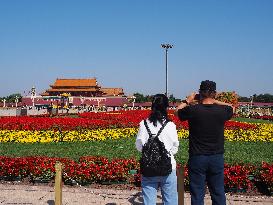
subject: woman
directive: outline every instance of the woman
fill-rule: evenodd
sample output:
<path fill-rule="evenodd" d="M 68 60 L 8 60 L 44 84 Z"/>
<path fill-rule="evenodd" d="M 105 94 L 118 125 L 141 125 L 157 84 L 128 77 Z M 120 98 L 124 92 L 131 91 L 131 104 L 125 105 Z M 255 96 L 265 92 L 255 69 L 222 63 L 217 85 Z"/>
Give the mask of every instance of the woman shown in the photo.
<path fill-rule="evenodd" d="M 158 94 L 153 97 L 151 114 L 149 116 L 146 120 L 148 128 L 152 134 L 156 135 L 164 123 L 164 122 L 168 121 L 166 125 L 158 137 L 160 141 L 164 144 L 166 150 L 169 152 L 171 160 L 171 173 L 166 176 L 156 176 L 148 177 L 142 175 L 141 179 L 141 183 L 144 202 L 145 205 L 151 205 L 156 204 L 157 189 L 160 187 L 163 201 L 164 205 L 178 205 L 177 187 L 176 166 L 176 162 L 173 155 L 177 153 L 179 144 L 176 126 L 168 117 L 167 113 L 167 109 L 169 105 L 168 98 L 162 94 Z M 142 152 L 143 147 L 149 138 L 149 134 L 143 119 L 140 123 L 139 131 L 136 140 L 136 147 L 138 151 Z"/>

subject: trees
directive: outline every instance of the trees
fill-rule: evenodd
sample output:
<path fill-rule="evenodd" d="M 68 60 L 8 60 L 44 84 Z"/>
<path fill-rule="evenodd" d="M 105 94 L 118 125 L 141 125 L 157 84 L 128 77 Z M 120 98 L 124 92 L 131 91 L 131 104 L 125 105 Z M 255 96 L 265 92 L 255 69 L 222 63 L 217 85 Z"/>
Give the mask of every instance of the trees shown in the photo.
<path fill-rule="evenodd" d="M 12 94 L 6 97 L 1 97 L 0 99 L 2 102 L 5 98 L 6 99 L 6 103 L 14 103 L 16 100 L 17 98 L 19 103 L 20 102 L 22 98 L 22 95 L 19 93 L 14 93 L 16 94 Z"/>
<path fill-rule="evenodd" d="M 241 96 L 238 96 L 238 101 L 241 102 L 249 102 L 252 100 L 250 98 Z"/>
<path fill-rule="evenodd" d="M 273 102 L 273 95 L 266 93 L 267 94 L 262 94 L 258 95 L 254 94 L 256 95 L 253 95 L 253 101 L 256 102 L 262 102 L 266 103 Z"/>
<path fill-rule="evenodd" d="M 169 97 L 169 102 L 176 103 L 176 102 L 180 102 L 181 100 L 182 99 L 175 98 L 173 94 L 172 93 Z"/>
<path fill-rule="evenodd" d="M 144 95 L 140 93 L 137 92 L 137 93 L 132 94 L 136 97 L 135 101 L 136 103 L 151 102 L 152 100 L 153 95 Z M 169 97 L 169 101 L 172 102 L 177 102 L 181 100 L 176 98 L 175 98 L 173 94 L 172 93 Z"/>
<path fill-rule="evenodd" d="M 241 96 L 238 98 L 239 102 L 250 102 L 253 98 L 253 102 L 261 102 L 266 103 L 273 102 L 273 95 L 267 93 L 265 94 L 258 94 L 260 95 L 254 94 L 250 97 L 243 97 Z"/>
<path fill-rule="evenodd" d="M 135 96 L 135 102 L 138 103 L 145 102 L 146 100 L 146 99 L 143 94 L 141 94 L 137 92 L 137 93 L 132 94 Z"/>

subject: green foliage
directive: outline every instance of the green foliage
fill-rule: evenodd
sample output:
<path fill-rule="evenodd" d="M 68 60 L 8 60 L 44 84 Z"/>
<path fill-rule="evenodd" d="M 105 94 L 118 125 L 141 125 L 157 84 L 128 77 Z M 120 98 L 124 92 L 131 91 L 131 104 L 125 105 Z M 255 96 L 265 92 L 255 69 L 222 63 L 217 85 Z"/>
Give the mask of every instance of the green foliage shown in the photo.
<path fill-rule="evenodd" d="M 169 102 L 173 102 L 174 103 L 182 101 L 180 100 L 182 99 L 175 98 L 173 94 L 172 93 L 169 97 Z"/>
<path fill-rule="evenodd" d="M 251 102 L 249 101 L 253 100 L 253 102 L 261 102 L 266 103 L 273 102 L 273 95 L 271 94 L 265 93 L 267 94 L 258 94 L 260 95 L 255 94 L 250 97 L 245 97 L 239 96 L 238 101 L 241 102 Z"/>
<path fill-rule="evenodd" d="M 260 163 L 264 161 L 264 162 L 273 163 L 273 143 L 263 142 L 225 142 L 225 162 L 231 164 L 239 163 L 259 165 Z"/>
<path fill-rule="evenodd" d="M 152 100 L 153 95 L 146 95 L 146 96 L 142 94 L 138 93 L 137 93 L 132 94 L 136 97 L 135 101 L 136 103 L 151 102 Z M 181 99 L 175 98 L 173 94 L 172 93 L 169 97 L 169 101 L 172 102 L 179 102 L 180 100 Z"/>
<path fill-rule="evenodd" d="M 250 98 L 246 97 L 239 96 L 238 99 L 239 102 L 249 102 L 252 100 Z"/>
<path fill-rule="evenodd" d="M 253 97 L 253 102 L 262 102 L 266 103 L 273 102 L 273 95 L 266 93 L 268 94 L 262 94 L 258 95 L 254 94 Z"/>
<path fill-rule="evenodd" d="M 84 142 L 75 142 L 71 143 L 67 142 L 53 143 L 0 143 L 0 156 L 38 156 L 61 157 L 67 157 L 76 160 L 82 156 L 95 156 L 95 155 L 108 157 L 109 158 L 127 158 L 137 156 L 139 154 L 135 147 L 134 138 L 127 138 L 129 139 L 111 140 L 107 140 L 102 142 L 98 141 Z"/>
<path fill-rule="evenodd" d="M 2 102 L 5 98 L 6 99 L 6 103 L 14 103 L 17 97 L 18 101 L 19 102 L 20 102 L 22 98 L 22 95 L 19 93 L 14 93 L 16 94 L 12 94 L 6 97 L 1 97 L 0 99 Z"/>
<path fill-rule="evenodd" d="M 143 94 L 137 93 L 132 94 L 136 97 L 135 100 L 136 103 L 139 103 L 146 102 L 146 98 Z"/>
<path fill-rule="evenodd" d="M 152 97 L 152 95 L 148 95 L 144 96 L 143 94 L 137 93 L 132 94 L 136 97 L 135 102 L 140 103 L 147 102 L 151 102 L 152 100 L 153 95 Z"/>
<path fill-rule="evenodd" d="M 238 118 L 233 118 L 232 120 L 241 122 L 254 123 L 259 123 L 272 124 L 273 122 L 273 121 L 264 120 L 260 119 L 246 118 L 240 117 L 236 117 Z"/>
<path fill-rule="evenodd" d="M 134 157 L 138 159 L 140 158 L 140 154 L 135 147 L 135 138 L 126 138 L 128 139 L 112 140 L 107 140 L 102 142 L 96 141 L 92 142 L 56 143 L 36 143 L 32 144 L 28 143 L 0 143 L 0 156 L 38 156 L 61 157 L 65 157 L 77 160 L 82 156 L 104 156 L 111 159 L 114 158 L 130 158 Z M 273 143 L 257 142 L 225 142 L 225 162 L 230 164 L 241 163 L 247 163 L 258 164 L 264 161 L 269 163 L 273 163 Z M 182 139 L 180 143 L 179 151 L 175 157 L 177 161 L 184 164 L 188 159 L 188 140 Z"/>

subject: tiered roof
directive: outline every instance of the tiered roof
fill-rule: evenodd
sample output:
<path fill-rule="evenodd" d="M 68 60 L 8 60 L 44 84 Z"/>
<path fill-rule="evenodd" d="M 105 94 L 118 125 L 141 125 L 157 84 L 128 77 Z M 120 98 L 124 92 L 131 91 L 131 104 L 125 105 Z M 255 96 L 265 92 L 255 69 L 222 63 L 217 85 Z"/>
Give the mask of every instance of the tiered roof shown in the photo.
<path fill-rule="evenodd" d="M 102 91 L 104 96 L 115 96 L 124 95 L 123 89 L 121 88 L 101 88 L 101 92 Z"/>
<path fill-rule="evenodd" d="M 99 87 L 97 83 L 97 82 L 96 78 L 91 78 L 89 79 L 56 79 L 56 80 L 54 84 L 49 86 L 53 88 L 58 87 Z"/>
<path fill-rule="evenodd" d="M 58 93 L 58 95 L 62 93 L 79 93 L 79 95 L 81 95 L 80 93 L 92 93 L 92 96 L 121 96 L 125 95 L 122 88 L 100 88 L 102 87 L 98 85 L 96 78 L 89 78 L 85 79 L 56 79 L 55 83 L 49 86 L 52 88 L 45 90 L 47 91 L 41 94 L 43 96 L 48 96 L 52 94 L 53 93 Z"/>

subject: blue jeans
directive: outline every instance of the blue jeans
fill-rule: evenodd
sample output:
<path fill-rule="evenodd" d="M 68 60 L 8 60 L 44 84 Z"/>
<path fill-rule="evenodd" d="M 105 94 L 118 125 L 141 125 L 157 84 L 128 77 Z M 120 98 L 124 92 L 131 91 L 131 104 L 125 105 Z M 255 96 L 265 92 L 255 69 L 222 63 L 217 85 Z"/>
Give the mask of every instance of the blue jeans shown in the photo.
<path fill-rule="evenodd" d="M 176 170 L 173 170 L 171 174 L 167 176 L 163 176 L 147 177 L 142 176 L 141 185 L 142 183 L 142 191 L 144 202 L 145 205 L 155 205 L 156 203 L 157 191 L 159 187 L 161 188 L 161 192 L 164 205 L 177 205 L 178 203 L 177 182 Z"/>
<path fill-rule="evenodd" d="M 206 185 L 206 181 L 210 192 L 212 203 L 212 205 L 226 205 L 226 200 L 224 188 L 224 159 L 223 154 L 215 154 L 213 155 L 197 155 L 189 157 L 189 173 L 190 185 L 191 201 L 191 205 L 204 205 L 204 200 Z"/>

